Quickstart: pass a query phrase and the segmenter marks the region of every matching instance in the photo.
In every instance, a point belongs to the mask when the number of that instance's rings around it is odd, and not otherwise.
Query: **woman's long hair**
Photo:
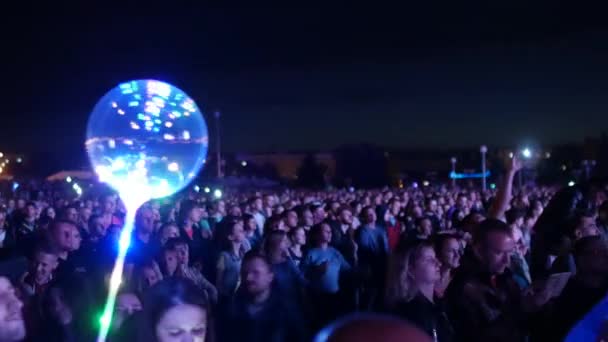
[[[399,247],[391,256],[389,260],[385,297],[385,305],[390,308],[394,307],[397,303],[410,301],[418,292],[414,285],[414,280],[410,272],[411,267],[415,264],[423,249],[428,248],[433,249],[433,244],[427,241],[423,241],[416,244]]]

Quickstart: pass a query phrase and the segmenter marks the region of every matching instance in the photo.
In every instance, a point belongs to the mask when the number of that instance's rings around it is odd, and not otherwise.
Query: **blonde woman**
[[[395,315],[405,319],[416,325],[432,337],[435,342],[453,341],[453,331],[441,302],[435,296],[435,287],[440,278],[440,263],[436,257],[433,244],[425,240],[416,244],[397,249],[391,258],[389,264],[385,302],[387,310]]]

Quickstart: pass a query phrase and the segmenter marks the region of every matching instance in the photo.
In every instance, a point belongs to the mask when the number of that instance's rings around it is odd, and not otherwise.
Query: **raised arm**
[[[515,154],[507,163],[507,171],[502,183],[498,189],[497,194],[492,203],[488,213],[488,218],[499,219],[504,220],[504,215],[507,210],[512,197],[513,181],[516,173],[522,169],[522,163]]]

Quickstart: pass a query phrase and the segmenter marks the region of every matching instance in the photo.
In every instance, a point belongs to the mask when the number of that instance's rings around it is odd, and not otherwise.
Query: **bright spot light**
[[[183,135],[183,139],[185,140],[189,140],[191,136],[190,135],[189,131],[184,131],[182,137]]]
[[[18,184],[20,183],[14,182],[13,183],[12,187],[13,191],[16,191],[20,185]]]
[[[102,315],[100,318],[99,322],[101,326],[106,326],[106,327],[110,326],[111,322],[111,319],[109,315]]]
[[[18,163],[22,163],[22,158],[17,158],[16,161]]]
[[[66,181],[67,183],[71,183],[72,181],[72,179],[69,175],[67,178],[66,176]]]
[[[1,151],[0,154],[0,158],[4,157],[4,155]]]
[[[0,168],[0,173],[4,172],[3,171],[3,168],[1,166]]]
[[[496,184],[495,183],[491,183],[490,186],[491,189],[495,189],[496,188]]]
[[[427,187],[427,185],[428,187],[430,183],[428,182],[430,181],[425,181],[427,180],[423,181],[423,186]]]
[[[568,184],[569,187],[573,187],[576,183],[573,181],[569,181]]]
[[[509,154],[509,158],[511,158],[511,160],[514,156],[513,152],[510,152]]]
[[[197,185],[194,186],[194,191],[199,192],[200,192],[200,187]]]
[[[561,166],[561,170],[564,171],[568,170],[567,169],[567,167],[565,164]]]
[[[528,159],[532,157],[532,152],[529,148],[525,148],[522,152],[523,157]]]
[[[248,165],[247,161],[242,161],[241,164],[244,168],[245,167]]]
[[[220,189],[216,189],[213,194],[215,198],[219,198],[218,199],[222,197],[222,191]]]
[[[173,126],[173,123],[169,121],[168,121],[166,122],[165,123],[165,127],[170,128]]]
[[[168,170],[172,172],[177,172],[179,169],[179,165],[175,162],[173,162],[168,165]]]
[[[210,191],[211,191],[209,187],[205,187],[204,190],[205,193],[210,193]]]
[[[169,134],[164,134],[163,138],[166,140],[173,140],[176,138],[173,135]]]
[[[551,157],[551,153],[550,152],[546,152],[545,154],[545,158],[548,159],[552,158]]]

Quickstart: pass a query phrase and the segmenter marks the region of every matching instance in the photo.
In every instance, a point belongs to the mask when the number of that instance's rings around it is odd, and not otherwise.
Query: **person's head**
[[[430,242],[425,241],[412,246],[405,246],[398,249],[390,258],[387,281],[386,297],[387,305],[391,306],[400,301],[408,301],[414,297],[418,292],[419,288],[422,286],[436,283],[440,278],[440,262],[437,260],[433,246]]]
[[[68,252],[72,251],[75,245],[74,238],[75,238],[74,234],[77,229],[74,223],[67,221],[56,220],[49,225],[48,232],[50,240],[55,247],[62,252]]]
[[[263,210],[263,202],[261,198],[259,197],[258,197],[254,199],[252,203],[252,207],[255,212],[259,212]]]
[[[507,224],[499,220],[493,219],[487,219],[478,226],[474,236],[473,247],[476,255],[483,264],[487,271],[493,274],[502,274],[508,266],[510,262],[510,257],[514,250],[515,246],[512,235],[511,230]]]
[[[575,240],[577,240],[589,236],[595,236],[600,235],[600,231],[598,228],[594,217],[590,215],[579,215],[574,219],[575,225],[573,231],[573,235]]]
[[[30,271],[34,278],[34,281],[38,284],[45,284],[49,282],[52,278],[52,274],[54,270],[58,267],[58,260],[57,251],[50,246],[46,244],[42,244],[37,246],[33,254],[30,264]]]
[[[323,205],[316,205],[312,207],[313,220],[314,224],[316,224],[320,223],[326,219],[327,215],[327,214]]]
[[[332,231],[330,225],[327,223],[322,223],[316,225],[312,227],[310,233],[314,241],[313,241],[317,246],[325,243],[326,244],[330,243],[332,238]]]
[[[240,207],[237,205],[232,205],[228,211],[228,214],[231,216],[240,216],[242,215],[242,211]]]
[[[516,252],[521,258],[525,257],[528,252],[528,247],[523,237],[523,233],[521,229],[516,227],[511,227],[512,232],[512,236],[515,246],[514,252]]]
[[[429,237],[433,232],[433,228],[431,219],[425,216],[417,220],[417,228],[418,234],[425,237]]]
[[[191,200],[186,200],[181,203],[179,217],[178,219],[180,223],[190,222],[191,223],[198,223],[202,218],[202,211],[199,204],[195,201]]]
[[[302,222],[304,226],[311,227],[314,225],[314,218],[312,213],[311,210],[307,209],[304,209],[302,212]]]
[[[389,205],[389,211],[392,216],[397,216],[401,210],[401,203],[398,199],[394,198],[395,199],[390,200]]]
[[[588,236],[582,238],[575,242],[573,252],[576,265],[577,273],[583,276],[593,274],[608,277],[608,243],[599,236]]]
[[[33,202],[27,202],[25,205],[24,209],[24,213],[27,220],[32,221],[30,220],[35,220],[38,214],[38,211],[35,203]]]
[[[270,258],[275,255],[287,255],[290,244],[287,234],[283,231],[271,231],[265,238],[265,251],[266,255]]]
[[[241,270],[241,276],[244,286],[244,290],[246,294],[252,297],[256,297],[266,292],[270,291],[274,276],[271,267],[270,261],[264,256],[252,251],[247,253],[243,259]]]
[[[297,213],[293,210],[287,210],[284,214],[284,220],[288,228],[291,230],[297,227],[298,225],[298,217]]]
[[[216,232],[216,237],[224,250],[230,249],[236,245],[240,245],[245,239],[245,233],[243,227],[243,221],[238,218],[228,217],[222,220],[218,225]]]
[[[107,228],[105,224],[104,225],[104,220],[102,216],[98,215],[92,215],[89,220],[88,227],[89,229],[89,233],[93,236],[97,238],[101,238],[105,236],[107,231]]]
[[[81,248],[80,247],[82,242],[82,237],[80,233],[80,231],[78,227],[74,225],[72,229],[72,246],[71,244],[70,252],[72,252],[76,251]]]
[[[144,234],[150,234],[154,232],[154,213],[152,209],[146,206],[142,206],[137,212],[135,222],[135,227],[137,232]]]
[[[448,234],[441,234],[435,237],[435,251],[438,259],[442,264],[443,267],[451,269],[457,269],[460,265],[461,251],[462,253],[460,241],[456,235]]]
[[[26,334],[25,323],[22,314],[23,303],[18,298],[13,287],[8,279],[4,277],[0,277],[0,341],[5,341],[10,342],[15,341],[20,341],[24,339]]]
[[[52,220],[56,218],[56,214],[55,209],[51,206],[47,206],[43,211],[41,216],[43,217],[47,217]]]
[[[426,201],[426,210],[432,212],[436,212],[438,208],[438,204],[436,199],[432,198],[428,198]]]
[[[249,214],[244,214],[242,218],[243,219],[244,231],[249,233],[254,232],[257,230],[257,223],[253,215]]]
[[[512,208],[505,213],[505,217],[507,221],[508,224],[515,227],[520,228],[523,226],[524,222],[524,218],[525,214],[523,210],[515,209],[517,208]]]
[[[289,237],[292,245],[297,246],[304,246],[306,243],[306,232],[303,227],[299,227],[292,229],[289,234]]]
[[[362,217],[361,221],[365,224],[367,225],[371,225],[375,224],[377,219],[376,212],[372,206],[366,206],[362,211],[361,215]]]
[[[117,331],[122,325],[123,322],[129,317],[133,315],[133,314],[142,310],[142,305],[140,300],[138,296],[133,292],[124,291],[118,294],[116,298],[116,302],[115,311],[114,317],[112,321],[112,328]]]
[[[74,206],[67,206],[62,210],[61,214],[60,219],[67,221],[73,222],[74,223],[78,223],[78,209]]]
[[[392,316],[364,313],[358,313],[340,319],[326,327],[318,333],[313,342],[366,342],[377,339],[380,335],[382,342],[432,342],[432,339],[422,330],[402,319],[396,318]]]
[[[178,227],[175,223],[167,223],[162,226],[161,225],[160,234],[160,241],[162,245],[166,245],[165,244],[169,239],[176,238],[180,236],[179,228]]]
[[[87,223],[89,220],[92,214],[92,209],[89,207],[84,206],[80,208],[79,213],[79,222],[82,222]]]
[[[117,201],[117,197],[113,194],[105,194],[101,199],[101,203],[102,213],[105,214],[113,214],[116,210]]]
[[[135,271],[136,277],[137,287],[139,291],[143,292],[154,285],[163,280],[163,275],[158,264],[153,259],[149,259],[140,265],[138,265]]]
[[[461,210],[469,208],[468,207],[468,201],[469,203],[467,196],[464,194],[460,194],[456,202],[456,206]],[[472,199],[473,202],[476,200]]]
[[[353,221],[353,215],[352,211],[349,207],[343,206],[339,211],[339,220],[341,224],[348,225],[352,225]]]
[[[143,315],[146,328],[151,329],[153,336],[147,340],[154,342],[180,342],[184,341],[201,342],[208,340],[211,330],[211,319],[207,301],[195,285],[186,279],[170,278],[162,281],[151,288],[144,298]]]
[[[163,272],[166,277],[173,276],[179,265],[178,258],[178,254],[176,250],[169,248],[171,246],[165,245],[163,249],[162,256],[162,262]]]
[[[176,253],[177,261],[178,265],[183,265],[188,266],[189,260],[189,248],[187,240],[183,238],[177,237],[179,238],[173,238],[168,240],[166,244],[166,249],[175,251]]]

